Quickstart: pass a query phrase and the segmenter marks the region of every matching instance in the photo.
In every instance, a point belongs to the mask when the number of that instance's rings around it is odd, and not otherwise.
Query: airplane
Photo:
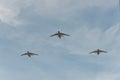
[[[101,52],[106,53],[107,53],[107,51],[103,51],[103,50],[98,49],[89,53],[91,54],[92,53],[96,53],[98,56]]]
[[[57,37],[61,39],[61,37],[65,35],[66,36],[70,36],[70,35],[62,33],[59,31],[58,32],[50,36],[50,37],[57,36],[59,36]]]
[[[34,55],[39,55],[28,51],[27,52],[21,55],[21,56],[28,55],[26,56],[30,57]]]

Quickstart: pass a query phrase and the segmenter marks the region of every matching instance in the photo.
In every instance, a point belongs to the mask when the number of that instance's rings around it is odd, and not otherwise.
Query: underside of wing
[[[54,34],[49,37],[52,37],[58,35],[58,33]]]
[[[37,55],[39,54],[32,53],[32,55]]]
[[[21,56],[28,55],[25,53],[23,54],[21,54]]]
[[[98,51],[94,51],[90,52],[90,55],[92,53],[96,53]]]
[[[107,53],[107,51],[100,50],[100,52]]]
[[[64,33],[60,33],[63,35],[70,36],[70,35]]]

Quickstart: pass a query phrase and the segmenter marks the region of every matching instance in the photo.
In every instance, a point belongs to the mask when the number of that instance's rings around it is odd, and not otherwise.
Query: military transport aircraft
[[[21,55],[21,56],[28,55],[26,56],[30,57],[34,55],[39,55],[28,51],[26,51],[28,52]]]
[[[103,51],[103,50],[98,49],[89,53],[91,54],[92,53],[96,53],[98,56],[101,52],[106,53],[107,53],[107,51]]]
[[[62,33],[59,31],[58,32],[50,36],[50,37],[57,36],[60,38],[65,35],[66,36],[70,36],[70,35]]]

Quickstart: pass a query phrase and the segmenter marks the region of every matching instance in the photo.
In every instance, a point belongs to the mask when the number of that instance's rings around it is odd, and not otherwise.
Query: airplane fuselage
[[[58,32],[58,37],[61,38],[62,36],[61,32],[59,30]]]

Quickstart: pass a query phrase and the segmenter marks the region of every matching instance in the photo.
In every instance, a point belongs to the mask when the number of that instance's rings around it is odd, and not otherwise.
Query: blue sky
[[[120,65],[119,63],[120,59],[120,53],[119,55],[120,49],[120,15],[119,0],[0,0],[0,45],[0,76],[1,74],[0,80],[120,80],[120,69],[119,71]],[[67,37],[63,37],[61,40],[56,37],[48,37],[52,34],[56,33],[59,30],[72,36]],[[108,53],[97,56],[96,54],[90,54],[88,53],[99,48],[108,51]],[[30,51],[40,55],[38,56],[33,56],[31,59],[26,56],[19,56],[25,52]]]

